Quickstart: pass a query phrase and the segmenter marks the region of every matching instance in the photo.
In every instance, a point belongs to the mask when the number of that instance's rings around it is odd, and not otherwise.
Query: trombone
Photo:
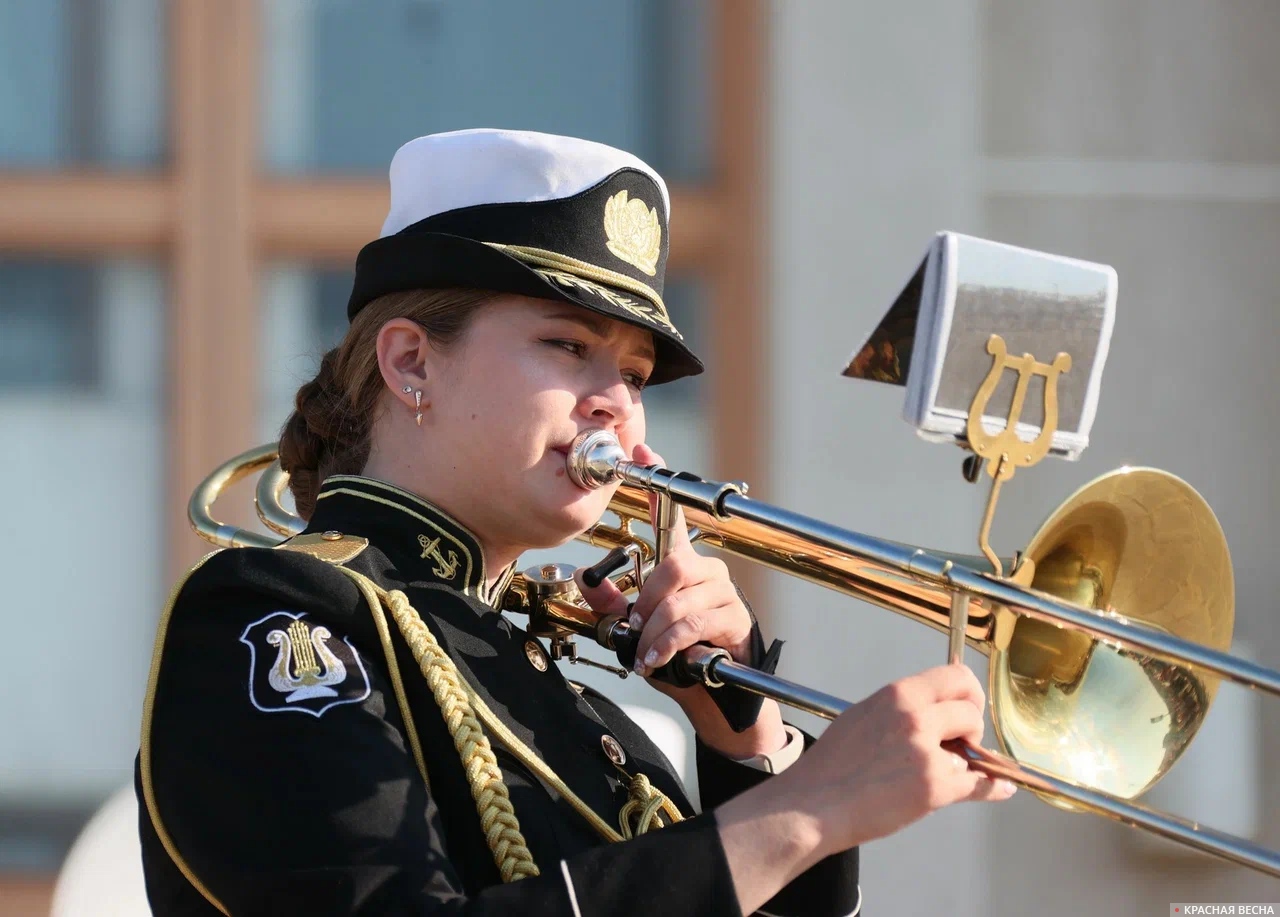
[[[614,580],[623,592],[636,589],[665,552],[665,531],[682,507],[693,541],[808,580],[911,618],[949,636],[949,659],[958,661],[966,644],[989,657],[988,699],[1001,753],[957,741],[948,746],[978,771],[1010,780],[1059,808],[1098,814],[1237,864],[1280,878],[1280,853],[1235,836],[1139,805],[1133,801],[1162,778],[1186,749],[1208,712],[1221,678],[1280,696],[1280,673],[1228,654],[1234,619],[1234,585],[1226,541],[1212,511],[1194,489],[1170,473],[1148,468],[1121,468],[1090,482],[1061,505],[1035,535],[1007,578],[985,560],[944,554],[859,533],[746,497],[745,485],[704,480],[694,475],[632,463],[609,433],[591,430],[573,442],[567,473],[581,488],[618,487],[609,505],[620,524],[597,523],[579,538],[612,553],[592,571],[603,576],[629,561],[634,567]],[[272,547],[305,528],[280,502],[287,479],[270,444],[244,453],[216,468],[191,496],[188,513],[198,535],[222,547]],[[554,658],[575,658],[572,637],[581,635],[623,655],[635,640],[623,618],[598,616],[583,604],[567,566],[553,564],[528,570],[510,586],[503,608],[530,614],[530,632],[551,637]],[[835,697],[735,662],[722,649],[695,647],[676,659],[681,677],[715,688],[730,684],[831,720],[851,705]],[[259,471],[255,502],[260,520],[279,538],[220,523],[210,513],[219,494],[233,482]],[[648,521],[650,493],[658,496],[657,548],[637,536],[631,525]]]

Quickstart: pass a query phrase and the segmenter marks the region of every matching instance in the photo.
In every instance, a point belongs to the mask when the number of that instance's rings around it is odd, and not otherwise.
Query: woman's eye
[[[542,343],[561,349],[579,358],[586,358],[588,350],[587,345],[583,342],[569,339],[543,339]],[[643,390],[649,381],[644,373],[627,371],[623,375],[624,380],[638,391]]]
[[[564,339],[548,339],[543,342],[560,348],[576,356],[584,356],[586,348],[583,342]]]

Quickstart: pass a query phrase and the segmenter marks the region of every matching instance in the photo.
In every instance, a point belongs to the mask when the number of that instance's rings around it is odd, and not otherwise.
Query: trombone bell
[[[1011,756],[1075,784],[1134,800],[1162,778],[1187,748],[1207,714],[1220,679],[1050,622],[998,613],[990,665],[989,696],[999,744]],[[1230,648],[1234,616],[1234,584],[1226,540],[1212,511],[1196,491],[1172,474],[1148,468],[1124,468],[1098,478],[1068,498],[1036,533],[1025,555],[1035,564],[1031,588],[1096,611],[1134,628],[1152,630],[1225,652]],[[1046,800],[1065,808],[1075,808],[1057,798]]]

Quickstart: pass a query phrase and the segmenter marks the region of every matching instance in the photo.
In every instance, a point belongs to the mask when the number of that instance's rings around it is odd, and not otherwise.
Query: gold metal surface
[[[277,462],[273,461],[264,468],[255,489],[255,509],[260,519],[267,528],[285,537],[289,537],[300,533],[306,525],[299,517],[287,511],[281,502],[290,477]]]
[[[188,504],[188,517],[196,533],[205,540],[223,547],[275,547],[280,540],[216,522],[211,514],[212,505],[226,488],[247,476],[277,464],[275,443],[245,451],[219,466],[205,478],[192,494]]]
[[[618,766],[622,766],[626,764],[627,758],[624,750],[619,742],[613,736],[605,734],[601,739],[603,750],[611,762]]]
[[[1005,753],[1076,784],[1133,799],[1161,778],[1191,741],[1207,713],[1218,680],[1051,623],[1021,616],[979,598],[969,598],[965,643],[991,657],[988,691],[998,740]],[[1025,569],[1034,571],[1030,588],[1144,628],[1152,628],[1223,651],[1229,649],[1234,619],[1234,586],[1225,538],[1210,508],[1190,486],[1173,475],[1153,469],[1120,469],[1087,484],[1051,515],[1024,551]],[[736,519],[722,520],[686,507],[687,522],[701,530],[706,543],[895,611],[942,632],[948,632],[954,590],[824,548],[756,523]],[[610,507],[622,517],[647,518],[648,502],[645,492],[621,487]],[[981,569],[979,558],[959,558],[956,562]]]
[[[981,553],[992,566],[996,577],[1004,577],[1003,564],[990,545],[989,536],[1001,487],[1006,477],[1004,469],[1011,466],[1007,454],[1000,454],[997,460],[987,462],[993,478],[978,535],[978,542]]]
[[[279,550],[290,550],[308,554],[326,562],[336,564],[344,564],[358,556],[368,545],[368,540],[362,537],[347,535],[337,532],[326,532],[321,534],[299,535],[279,546]]]
[[[1020,357],[1009,357],[1005,340],[999,334],[991,334],[985,348],[992,359],[992,365],[976,392],[968,410],[966,429],[967,447],[986,461],[986,470],[992,481],[978,537],[979,548],[999,578],[1004,576],[1003,564],[989,544],[989,535],[1002,483],[1013,477],[1017,468],[1034,466],[1047,455],[1057,428],[1059,414],[1057,385],[1060,375],[1071,369],[1071,356],[1064,352],[1058,353],[1052,364],[1037,362],[1032,354],[1026,352]],[[1003,430],[995,434],[987,434],[982,421],[991,398],[999,384],[1006,368],[1017,372],[1017,380]],[[1031,440],[1022,440],[1017,430],[1032,376],[1042,376],[1043,419],[1038,434]]]
[[[1036,361],[1032,354],[1026,352],[1020,357],[1009,357],[1005,340],[1000,335],[992,334],[988,340],[986,350],[992,357],[992,366],[976,393],[969,409],[966,431],[969,448],[987,460],[987,473],[998,481],[1012,478],[1017,468],[1035,465],[1047,455],[1057,429],[1058,413],[1057,381],[1059,376],[1071,369],[1071,356],[1064,352],[1058,353],[1050,365]],[[995,434],[987,434],[981,422],[991,397],[997,388],[1005,369],[1013,369],[1018,376],[1004,429]],[[1036,437],[1029,441],[1019,438],[1017,428],[1032,376],[1043,376],[1043,421]]]
[[[546,672],[549,666],[546,654],[538,643],[533,640],[525,641],[524,648],[526,657],[532,666],[540,672]]]
[[[802,537],[785,533],[763,524],[737,518],[723,519],[694,508],[683,508],[687,525],[698,530],[695,541],[863,600],[903,615],[942,633],[948,632],[951,610],[951,591],[947,586],[911,576],[872,561],[856,558],[824,547]],[[984,654],[989,652],[994,617],[983,601],[976,598],[969,603],[966,644]],[[624,521],[649,522],[649,505],[646,491],[625,484],[617,489],[609,508]],[[957,562],[980,570],[990,568],[982,558],[933,552],[935,556],[952,557]],[[583,535],[582,540],[615,548],[614,539],[596,537],[597,528],[612,532],[618,529],[598,525]]]
[[[990,666],[989,697],[998,740],[1008,754],[1076,784],[1132,800],[1158,781],[1178,759],[1202,724],[1220,680],[1047,622],[1016,616],[1000,608]],[[1234,618],[1234,586],[1231,562],[1221,528],[1207,504],[1189,485],[1164,471],[1126,467],[1094,480],[1064,502],[1034,536],[1025,554],[1036,564],[1032,588],[1108,615],[1134,627],[1153,629],[1226,652],[1230,647]]]

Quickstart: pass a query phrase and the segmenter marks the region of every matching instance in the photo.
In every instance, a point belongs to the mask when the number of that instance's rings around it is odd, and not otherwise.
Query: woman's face
[[[641,391],[655,364],[652,337],[648,332],[569,304],[505,294],[480,310],[463,338],[445,354],[427,348],[424,355],[424,397],[427,401],[421,427],[404,424],[401,435],[416,439],[413,488],[472,528],[486,546],[502,553],[562,544],[597,521],[605,511],[613,488],[585,491],[573,484],[566,472],[567,448],[584,429],[603,429],[615,434],[628,456],[646,435]]]

